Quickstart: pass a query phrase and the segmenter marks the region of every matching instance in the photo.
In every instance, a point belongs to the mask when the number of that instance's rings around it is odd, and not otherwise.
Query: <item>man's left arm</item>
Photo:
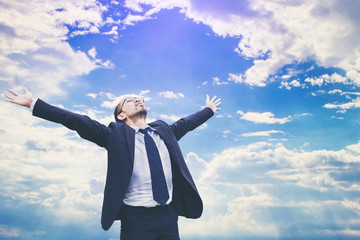
[[[179,140],[188,132],[193,130],[205,122],[211,117],[219,110],[222,109],[218,107],[221,103],[221,99],[219,98],[217,99],[215,95],[210,101],[210,99],[208,95],[207,95],[205,107],[200,111],[187,117],[181,119],[171,125],[170,126],[173,131],[175,136],[176,136],[177,140]]]

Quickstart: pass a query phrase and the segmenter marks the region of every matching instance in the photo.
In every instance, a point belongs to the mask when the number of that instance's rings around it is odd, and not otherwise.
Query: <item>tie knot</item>
[[[148,130],[151,128],[148,127],[144,129],[141,129],[140,127],[139,132],[140,132],[144,134],[148,134]]]

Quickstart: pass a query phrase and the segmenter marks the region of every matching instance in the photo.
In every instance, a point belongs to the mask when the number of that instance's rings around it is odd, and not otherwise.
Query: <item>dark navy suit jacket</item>
[[[122,205],[123,199],[127,189],[133,169],[135,142],[135,130],[123,123],[112,122],[106,126],[84,115],[80,115],[48,104],[38,98],[33,110],[33,115],[54,122],[59,123],[72,130],[74,130],[83,138],[91,141],[102,147],[106,148],[108,153],[108,164],[106,181],[104,195],[101,223],[104,230],[108,230],[115,220],[119,219],[119,213]],[[148,124],[154,128],[162,138],[168,149],[171,158],[173,178],[173,199],[172,204],[179,216],[184,216],[188,218],[199,218],[203,210],[203,204],[190,173],[187,167],[179,146],[178,141],[188,132],[196,128],[215,114],[211,109],[206,107],[202,110],[194,114],[179,120],[171,125],[159,120]]]

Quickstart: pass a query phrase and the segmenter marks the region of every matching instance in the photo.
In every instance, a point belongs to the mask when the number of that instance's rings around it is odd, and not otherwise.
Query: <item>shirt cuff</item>
[[[33,112],[33,109],[38,99],[37,97],[36,99],[34,99],[30,107],[30,111]]]

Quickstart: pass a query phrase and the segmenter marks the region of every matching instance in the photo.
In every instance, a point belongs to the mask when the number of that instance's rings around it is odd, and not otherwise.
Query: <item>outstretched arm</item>
[[[172,129],[177,139],[178,140],[179,140],[188,132],[193,130],[205,122],[211,117],[212,117],[217,110],[221,109],[217,107],[221,104],[221,99],[216,99],[216,95],[210,100],[209,96],[207,95],[205,107],[200,111],[187,117],[179,119],[179,120],[171,125],[170,126]]]
[[[20,94],[10,89],[9,88],[9,92],[4,91],[4,96],[6,97],[6,101],[14,103],[19,105],[22,106],[30,108],[32,103],[34,100],[33,96],[32,95],[28,90],[27,88],[24,88],[24,94]]]
[[[31,108],[33,101],[35,105],[32,111],[33,115],[52,122],[59,123],[72,130],[77,131],[79,135],[83,138],[93,142],[97,144],[102,147],[107,147],[107,137],[109,133],[109,129],[102,124],[84,115],[77,114],[48,104],[40,99],[34,100],[31,93],[25,88],[24,90],[25,94],[20,94],[12,90],[8,90],[11,92],[4,92],[5,100],[16,104],[30,108]]]

